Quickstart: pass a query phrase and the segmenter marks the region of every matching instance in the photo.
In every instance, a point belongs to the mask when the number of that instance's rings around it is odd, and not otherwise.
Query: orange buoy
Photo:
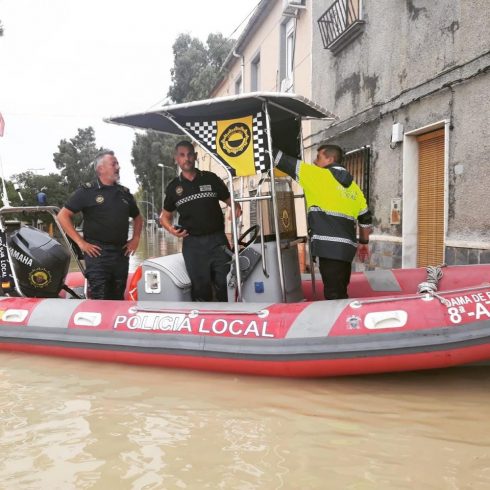
[[[135,301],[139,300],[138,299],[138,283],[142,276],[142,267],[141,265],[137,267],[137,268],[132,276],[131,280],[129,284],[128,291],[129,299]]]

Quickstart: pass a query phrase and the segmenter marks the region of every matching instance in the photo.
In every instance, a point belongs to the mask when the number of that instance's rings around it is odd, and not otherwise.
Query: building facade
[[[303,128],[305,160],[311,161],[318,146],[325,143],[339,144],[346,152],[345,164],[365,193],[374,218],[374,231],[371,237],[372,254],[369,264],[355,264],[356,269],[392,268],[447,264],[490,263],[490,218],[486,208],[486,194],[490,182],[489,169],[490,132],[488,128],[490,109],[489,87],[490,37],[487,33],[490,4],[487,0],[281,0],[262,0],[224,65],[221,79],[210,95],[214,97],[246,92],[293,92],[311,99],[337,116],[335,122],[307,122]],[[299,235],[305,235],[303,202],[296,202]],[[247,178],[239,184],[238,193],[244,195],[257,184],[255,178]],[[251,215],[245,214],[245,225]]]
[[[312,99],[338,116],[334,124],[313,123],[311,133],[305,141],[306,148],[313,148],[322,143],[335,142],[348,151],[346,163],[353,172],[357,172],[367,194],[375,220],[370,268],[410,267],[443,264],[490,263],[490,215],[485,210],[489,184],[490,115],[490,38],[487,24],[490,17],[490,3],[486,0],[313,0],[312,60],[313,64]]]

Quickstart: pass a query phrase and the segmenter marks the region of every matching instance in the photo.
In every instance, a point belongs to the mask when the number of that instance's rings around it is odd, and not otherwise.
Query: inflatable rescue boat
[[[121,301],[105,301],[76,298],[83,294],[83,276],[77,273],[55,279],[51,273],[49,255],[62,256],[61,246],[48,235],[27,226],[11,237],[9,246],[16,271],[18,287],[30,296],[1,296],[0,301],[0,350],[157,366],[272,376],[316,377],[440,368],[490,360],[490,265],[456,266],[430,270],[420,269],[381,270],[353,274],[349,292],[353,299],[332,301],[314,300],[314,285],[318,291],[322,282],[312,283],[310,277],[298,276],[300,300],[286,303],[280,302],[278,288],[266,281],[258,281],[261,269],[249,275],[253,296],[267,295],[270,290],[277,300],[221,303],[193,303],[190,299],[190,285],[181,254],[146,260],[128,286],[127,300]],[[257,282],[262,282],[259,292],[255,292]],[[37,261],[40,254],[44,263]]]
[[[13,208],[6,206],[0,210],[0,350],[135,364],[271,376],[318,377],[440,368],[490,361],[490,264],[372,271],[353,274],[349,290],[350,299],[333,301],[320,300],[322,285],[316,277],[310,257],[310,276],[300,274],[298,246],[302,243],[308,250],[308,237],[297,236],[294,213],[296,195],[281,188],[289,181],[275,174],[270,156],[273,145],[301,158],[301,118],[332,118],[331,114],[310,101],[291,94],[256,93],[164,107],[152,112],[111,118],[109,122],[158,131],[189,136],[227,172],[233,212],[235,201],[255,203],[256,215],[249,214],[250,228],[242,234],[232,211],[232,251],[227,303],[196,303],[191,300],[190,282],[181,253],[145,260],[130,279],[125,301],[88,300],[83,273],[83,261],[57,222],[55,207]],[[217,150],[219,128],[226,128],[224,134],[236,136],[229,144],[240,143],[244,152],[250,145],[250,159],[244,163],[261,178],[252,195],[236,195],[235,179],[248,173],[244,166],[233,168],[234,163]],[[50,213],[57,237],[25,225],[27,213]],[[67,274],[71,260],[78,263],[81,273]]]

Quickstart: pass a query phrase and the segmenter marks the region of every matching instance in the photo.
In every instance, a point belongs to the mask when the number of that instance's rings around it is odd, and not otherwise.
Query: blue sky
[[[104,117],[156,108],[166,96],[173,62],[172,45],[177,36],[184,32],[204,40],[209,32],[219,32],[228,37],[257,5],[258,0],[244,0],[232,3],[228,0],[178,0],[4,0],[0,0],[0,19],[5,29],[4,37],[0,39],[0,110],[5,120],[5,135],[0,140],[0,157],[6,178],[28,169],[44,174],[56,171],[52,158],[60,140],[74,137],[78,127],[94,126],[98,145],[113,149],[121,162],[121,182],[136,191],[136,184],[130,162],[130,154],[134,133],[131,129],[107,124],[102,121]]]

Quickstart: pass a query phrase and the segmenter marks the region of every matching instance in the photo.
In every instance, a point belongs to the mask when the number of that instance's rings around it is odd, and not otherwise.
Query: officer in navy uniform
[[[224,221],[223,214],[219,201],[231,206],[231,198],[227,186],[216,174],[208,171],[201,171],[195,168],[196,156],[193,145],[188,141],[180,141],[175,148],[174,158],[181,170],[181,174],[170,182],[165,191],[164,208],[160,216],[161,225],[171,234],[183,240],[182,250],[185,263],[192,285],[192,297],[194,301],[227,301],[227,291],[226,280],[230,265],[230,258],[223,249],[229,245],[224,230]],[[179,212],[179,226],[174,228],[173,219],[174,212]],[[241,207],[237,202],[235,208],[237,217],[241,216]]]
[[[58,215],[58,220],[65,232],[78,246],[85,256],[86,274],[92,299],[123,299],[127,280],[129,264],[129,256],[135,252],[138,246],[143,224],[142,218],[133,196],[127,188],[118,184],[120,167],[117,159],[112,151],[104,150],[96,156],[94,164],[97,177],[95,182],[83,184],[70,197]],[[79,212],[83,213],[83,238],[76,230],[73,224],[73,216]],[[133,217],[133,236],[128,241],[129,217]]]

